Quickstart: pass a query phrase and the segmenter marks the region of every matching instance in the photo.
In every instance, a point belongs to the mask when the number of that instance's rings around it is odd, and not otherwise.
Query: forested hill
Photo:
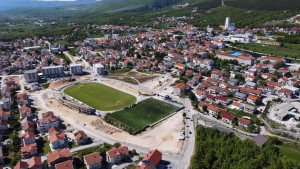
[[[249,9],[268,10],[291,10],[300,9],[300,0],[225,0],[225,5],[228,6],[236,7],[241,8]]]

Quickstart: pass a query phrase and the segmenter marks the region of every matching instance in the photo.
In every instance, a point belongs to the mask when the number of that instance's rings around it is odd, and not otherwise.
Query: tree
[[[189,98],[191,101],[195,101],[196,99],[196,97],[194,93],[192,92],[190,92],[189,97]]]
[[[123,161],[125,162],[129,162],[131,159],[128,155],[124,155],[124,157]]]
[[[279,61],[275,62],[274,68],[277,69],[278,69],[285,66],[285,63],[282,61]]]
[[[207,112],[207,106],[205,104],[202,109],[204,112]]]
[[[137,153],[135,149],[132,149],[131,152],[132,155],[136,155]]]
[[[117,142],[117,143],[114,144],[114,147],[118,147],[117,148],[121,146],[121,144]]]
[[[259,97],[255,102],[255,104],[259,106],[260,105],[262,104],[262,99]]]
[[[182,114],[184,118],[185,116],[186,118],[186,113],[185,112]]]

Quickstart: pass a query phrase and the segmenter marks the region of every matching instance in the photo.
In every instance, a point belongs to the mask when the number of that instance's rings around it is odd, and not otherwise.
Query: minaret
[[[226,17],[225,25],[224,29],[228,31],[229,30],[230,18],[231,17]]]

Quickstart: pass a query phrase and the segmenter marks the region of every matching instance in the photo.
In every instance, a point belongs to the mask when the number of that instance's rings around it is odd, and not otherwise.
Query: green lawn
[[[82,83],[80,84],[74,85],[69,87],[64,90],[65,93],[75,98],[80,101],[85,103],[90,106],[98,110],[107,111],[122,109],[135,103],[137,99],[133,96],[115,89],[99,83]]]
[[[253,43],[249,44],[239,44],[235,47],[239,47],[241,48],[250,50],[256,52],[264,53],[276,56],[286,57],[297,58],[299,59],[300,57],[300,46],[296,44],[285,44],[284,47],[280,48],[279,46],[275,45],[265,45]]]
[[[44,155],[45,155],[50,152],[51,152],[51,149],[49,144],[50,144],[49,140],[45,137],[44,136],[45,141],[44,148],[43,146]]]
[[[127,128],[127,131],[131,133],[135,133],[140,130],[142,130],[147,126],[154,123],[163,118],[173,113],[180,108],[161,101],[151,98],[141,102],[134,107],[126,110],[119,111],[109,115],[107,115],[106,120],[111,123],[119,126],[119,128],[121,123],[123,127]]]
[[[299,161],[300,157],[300,146],[293,145],[291,144],[281,144],[283,145],[279,145],[280,151],[283,155],[284,154],[287,158],[288,159],[296,161]]]

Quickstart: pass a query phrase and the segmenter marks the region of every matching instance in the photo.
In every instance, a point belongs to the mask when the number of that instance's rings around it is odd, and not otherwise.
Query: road
[[[64,51],[63,53],[71,60],[72,64],[75,64],[76,62],[73,56],[68,53],[68,51]]]

